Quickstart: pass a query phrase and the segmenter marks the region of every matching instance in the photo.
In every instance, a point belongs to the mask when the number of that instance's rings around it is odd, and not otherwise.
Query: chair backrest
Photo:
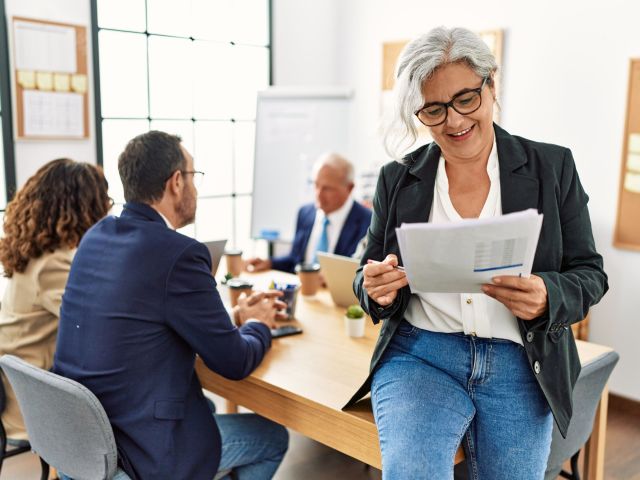
[[[550,455],[548,461],[545,479],[555,479],[562,468],[562,464],[580,450],[589,438],[592,432],[596,410],[602,393],[612,371],[619,359],[619,355],[613,351],[609,351],[583,367],[573,391],[573,415],[567,433],[567,437],[563,439],[555,423],[552,439]]]
[[[85,387],[74,381],[36,367],[14,356],[5,355],[0,358],[0,364],[15,392],[22,413],[33,450],[49,464],[75,480],[111,479],[117,470],[117,452],[113,432],[105,411],[96,397]]]

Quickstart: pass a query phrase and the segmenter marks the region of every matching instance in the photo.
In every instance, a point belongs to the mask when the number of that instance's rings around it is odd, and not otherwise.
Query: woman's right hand
[[[398,260],[396,255],[390,254],[381,262],[373,262],[364,266],[363,271],[363,286],[369,297],[383,307],[392,304],[396,299],[398,290],[409,284],[404,271],[396,269],[398,265]]]

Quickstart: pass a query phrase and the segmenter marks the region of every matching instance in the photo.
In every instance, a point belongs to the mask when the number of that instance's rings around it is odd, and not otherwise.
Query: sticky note
[[[628,151],[631,153],[636,153],[640,154],[640,133],[631,133],[629,136],[628,147]]]
[[[87,76],[83,74],[75,74],[71,76],[71,87],[74,92],[80,93],[84,94],[87,90]]]
[[[35,89],[36,85],[36,79],[34,71],[18,70],[17,73],[17,81],[20,86],[24,89]]]
[[[629,153],[627,159],[627,169],[632,170],[637,173],[640,173],[640,153]]]
[[[67,92],[70,90],[70,78],[69,74],[63,73],[54,73],[53,79],[54,81],[54,91]]]
[[[627,191],[635,193],[640,193],[640,173],[627,172],[625,176],[624,187]]]
[[[51,91],[53,88],[53,74],[50,72],[36,72],[36,84],[38,89],[44,91]]]

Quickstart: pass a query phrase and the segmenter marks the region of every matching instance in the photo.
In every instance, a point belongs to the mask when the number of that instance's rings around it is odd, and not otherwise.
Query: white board
[[[251,232],[252,238],[263,238],[265,230],[278,232],[279,240],[290,241],[294,238],[297,209],[303,204],[313,201],[313,185],[311,177],[311,167],[320,154],[327,152],[337,152],[349,158],[349,148],[348,135],[350,118],[351,90],[344,88],[294,88],[273,87],[259,93],[257,101],[255,154]]]

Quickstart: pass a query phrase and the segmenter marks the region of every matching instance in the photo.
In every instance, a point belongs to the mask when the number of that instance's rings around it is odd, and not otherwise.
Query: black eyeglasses
[[[462,115],[467,115],[476,111],[481,107],[482,101],[481,91],[489,78],[485,76],[479,88],[465,90],[453,96],[451,101],[445,103],[441,102],[433,102],[425,104],[422,108],[414,113],[420,122],[426,126],[431,127],[443,124],[447,120],[449,107],[453,108],[456,112]]]

